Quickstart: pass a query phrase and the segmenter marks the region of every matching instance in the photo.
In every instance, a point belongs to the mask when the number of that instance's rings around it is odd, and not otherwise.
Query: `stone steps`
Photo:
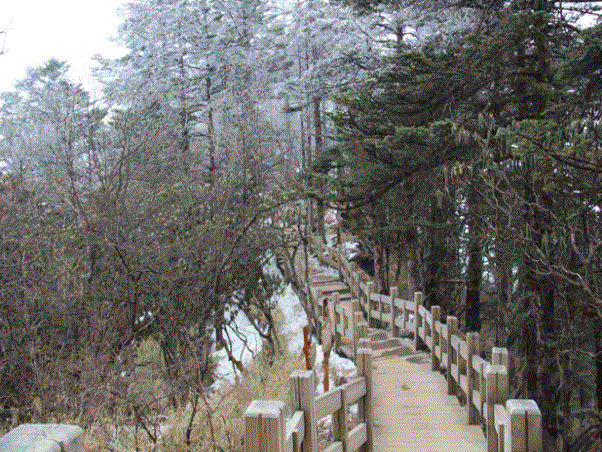
[[[394,357],[407,356],[416,354],[416,351],[414,350],[412,341],[402,338],[392,337],[388,331],[370,328],[369,331],[369,336],[371,340],[374,359],[383,359],[389,357]]]

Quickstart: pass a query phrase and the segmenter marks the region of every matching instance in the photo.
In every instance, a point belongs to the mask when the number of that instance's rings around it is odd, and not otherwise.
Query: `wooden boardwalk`
[[[467,417],[466,410],[460,406],[456,397],[446,395],[447,385],[444,376],[430,370],[430,361],[426,353],[402,357],[375,358],[373,362],[374,366],[374,451],[379,452],[482,452],[486,450],[486,440],[480,426],[467,425]]]
[[[374,425],[373,436],[375,452],[483,452],[487,450],[487,441],[480,425],[468,425],[466,409],[460,405],[456,397],[447,395],[447,382],[441,373],[431,371],[430,355],[416,352],[405,343],[383,331],[370,329],[373,353],[373,399]],[[349,288],[343,283],[315,268],[311,268],[309,289],[315,299],[328,298],[334,291],[340,294],[341,304],[351,310]]]

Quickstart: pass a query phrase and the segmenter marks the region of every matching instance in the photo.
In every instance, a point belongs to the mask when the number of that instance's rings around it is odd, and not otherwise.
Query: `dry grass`
[[[190,445],[186,445],[185,434],[190,416],[190,409],[175,413],[169,418],[172,429],[163,442],[162,447],[157,450],[172,451],[243,451],[244,421],[244,413],[252,400],[256,399],[288,401],[288,379],[291,373],[302,366],[301,357],[292,356],[286,352],[277,356],[270,362],[266,356],[262,355],[258,356],[245,371],[237,384],[225,388],[207,400],[202,401],[194,421],[194,427],[191,437]]]
[[[151,338],[140,345],[137,353],[139,364],[130,386],[128,398],[137,400],[138,405],[146,410],[144,418],[148,429],[156,441],[136,421],[136,414],[124,409],[118,414],[107,415],[99,413],[98,418],[86,432],[86,452],[118,452],[143,451],[154,452],[243,451],[244,413],[253,399],[289,401],[289,376],[294,370],[304,368],[301,354],[294,356],[287,352],[282,352],[271,358],[260,352],[234,384],[226,384],[219,391],[196,399],[198,409],[193,409],[195,396],[191,396],[179,409],[173,409],[168,402],[169,390],[161,378],[163,365],[159,345]],[[282,325],[283,318],[276,310],[276,323]],[[281,344],[287,344],[286,338],[281,337]],[[187,432],[192,425],[187,441]],[[193,411],[194,419],[190,422]]]

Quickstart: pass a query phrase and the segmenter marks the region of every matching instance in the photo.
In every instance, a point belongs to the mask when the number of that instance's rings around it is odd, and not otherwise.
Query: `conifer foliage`
[[[542,410],[547,448],[557,445],[563,450],[594,450],[600,426],[594,415],[594,426],[577,433],[573,427],[576,414],[581,418],[601,392],[599,370],[600,337],[597,332],[599,321],[598,277],[595,268],[599,268],[599,201],[589,197],[598,192],[599,148],[598,26],[585,30],[575,24],[573,12],[593,11],[582,1],[567,7],[552,1],[515,2],[463,2],[463,6],[474,8],[475,21],[470,33],[417,47],[408,45],[383,61],[383,66],[369,81],[337,98],[347,109],[336,117],[340,142],[327,157],[332,168],[345,168],[333,179],[329,193],[337,202],[369,212],[365,205],[378,205],[387,212],[386,221],[371,230],[372,237],[387,229],[398,233],[407,262],[407,281],[424,290],[427,300],[463,317],[466,331],[495,328],[495,342],[513,348],[519,355],[514,376],[515,394],[535,399]],[[577,305],[591,314],[576,315]],[[574,403],[580,390],[581,404]]]

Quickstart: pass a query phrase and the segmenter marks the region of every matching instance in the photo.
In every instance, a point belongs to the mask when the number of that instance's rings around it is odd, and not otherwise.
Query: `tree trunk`
[[[386,239],[383,232],[383,228],[386,224],[385,214],[382,212],[383,206],[376,205],[374,208],[373,222],[374,220],[373,245],[373,255],[374,275],[375,289],[378,293],[385,294],[389,293],[389,280],[385,262],[385,247]]]
[[[408,299],[413,299],[414,293],[417,289],[418,285],[417,281],[418,277],[417,248],[417,227],[411,223],[405,233],[405,243],[407,264],[407,295]],[[408,212],[408,217],[413,222],[414,202],[414,193],[408,182],[405,187],[408,192],[406,199]]]
[[[445,244],[446,232],[443,227],[445,223],[445,210],[443,204],[446,200],[439,200],[434,193],[431,198],[431,226],[428,230],[428,235],[429,251],[425,261],[426,271],[424,285],[425,298],[424,302],[427,309],[435,305],[440,305],[443,312],[448,312],[444,299],[441,295],[444,291],[444,283],[447,279],[446,262],[446,251]]]
[[[323,151],[322,122],[321,115],[321,99],[317,96],[314,100],[314,120],[315,142],[315,155],[320,156]],[[316,203],[317,205],[316,220],[318,233],[326,244],[325,221],[325,207],[324,202],[319,196]],[[321,192],[321,182],[318,180],[319,187]]]
[[[208,145],[207,149],[208,157],[208,170],[210,177],[211,182],[213,182],[213,173],[216,167],[215,164],[215,145],[214,136],[213,113],[213,109],[211,91],[211,86],[212,82],[211,77],[207,76],[206,79],[206,93],[208,104]]]
[[[598,411],[602,413],[602,343],[602,323],[600,320],[596,320],[594,337],[596,357],[595,359],[596,365],[596,407]]]
[[[473,180],[469,182],[468,191],[468,221],[469,231],[468,260],[466,280],[466,332],[479,332],[481,327],[480,310],[480,287],[483,269],[483,259],[480,244],[480,240],[482,229],[480,219],[477,212],[479,202],[476,184],[476,177],[473,176]]]

